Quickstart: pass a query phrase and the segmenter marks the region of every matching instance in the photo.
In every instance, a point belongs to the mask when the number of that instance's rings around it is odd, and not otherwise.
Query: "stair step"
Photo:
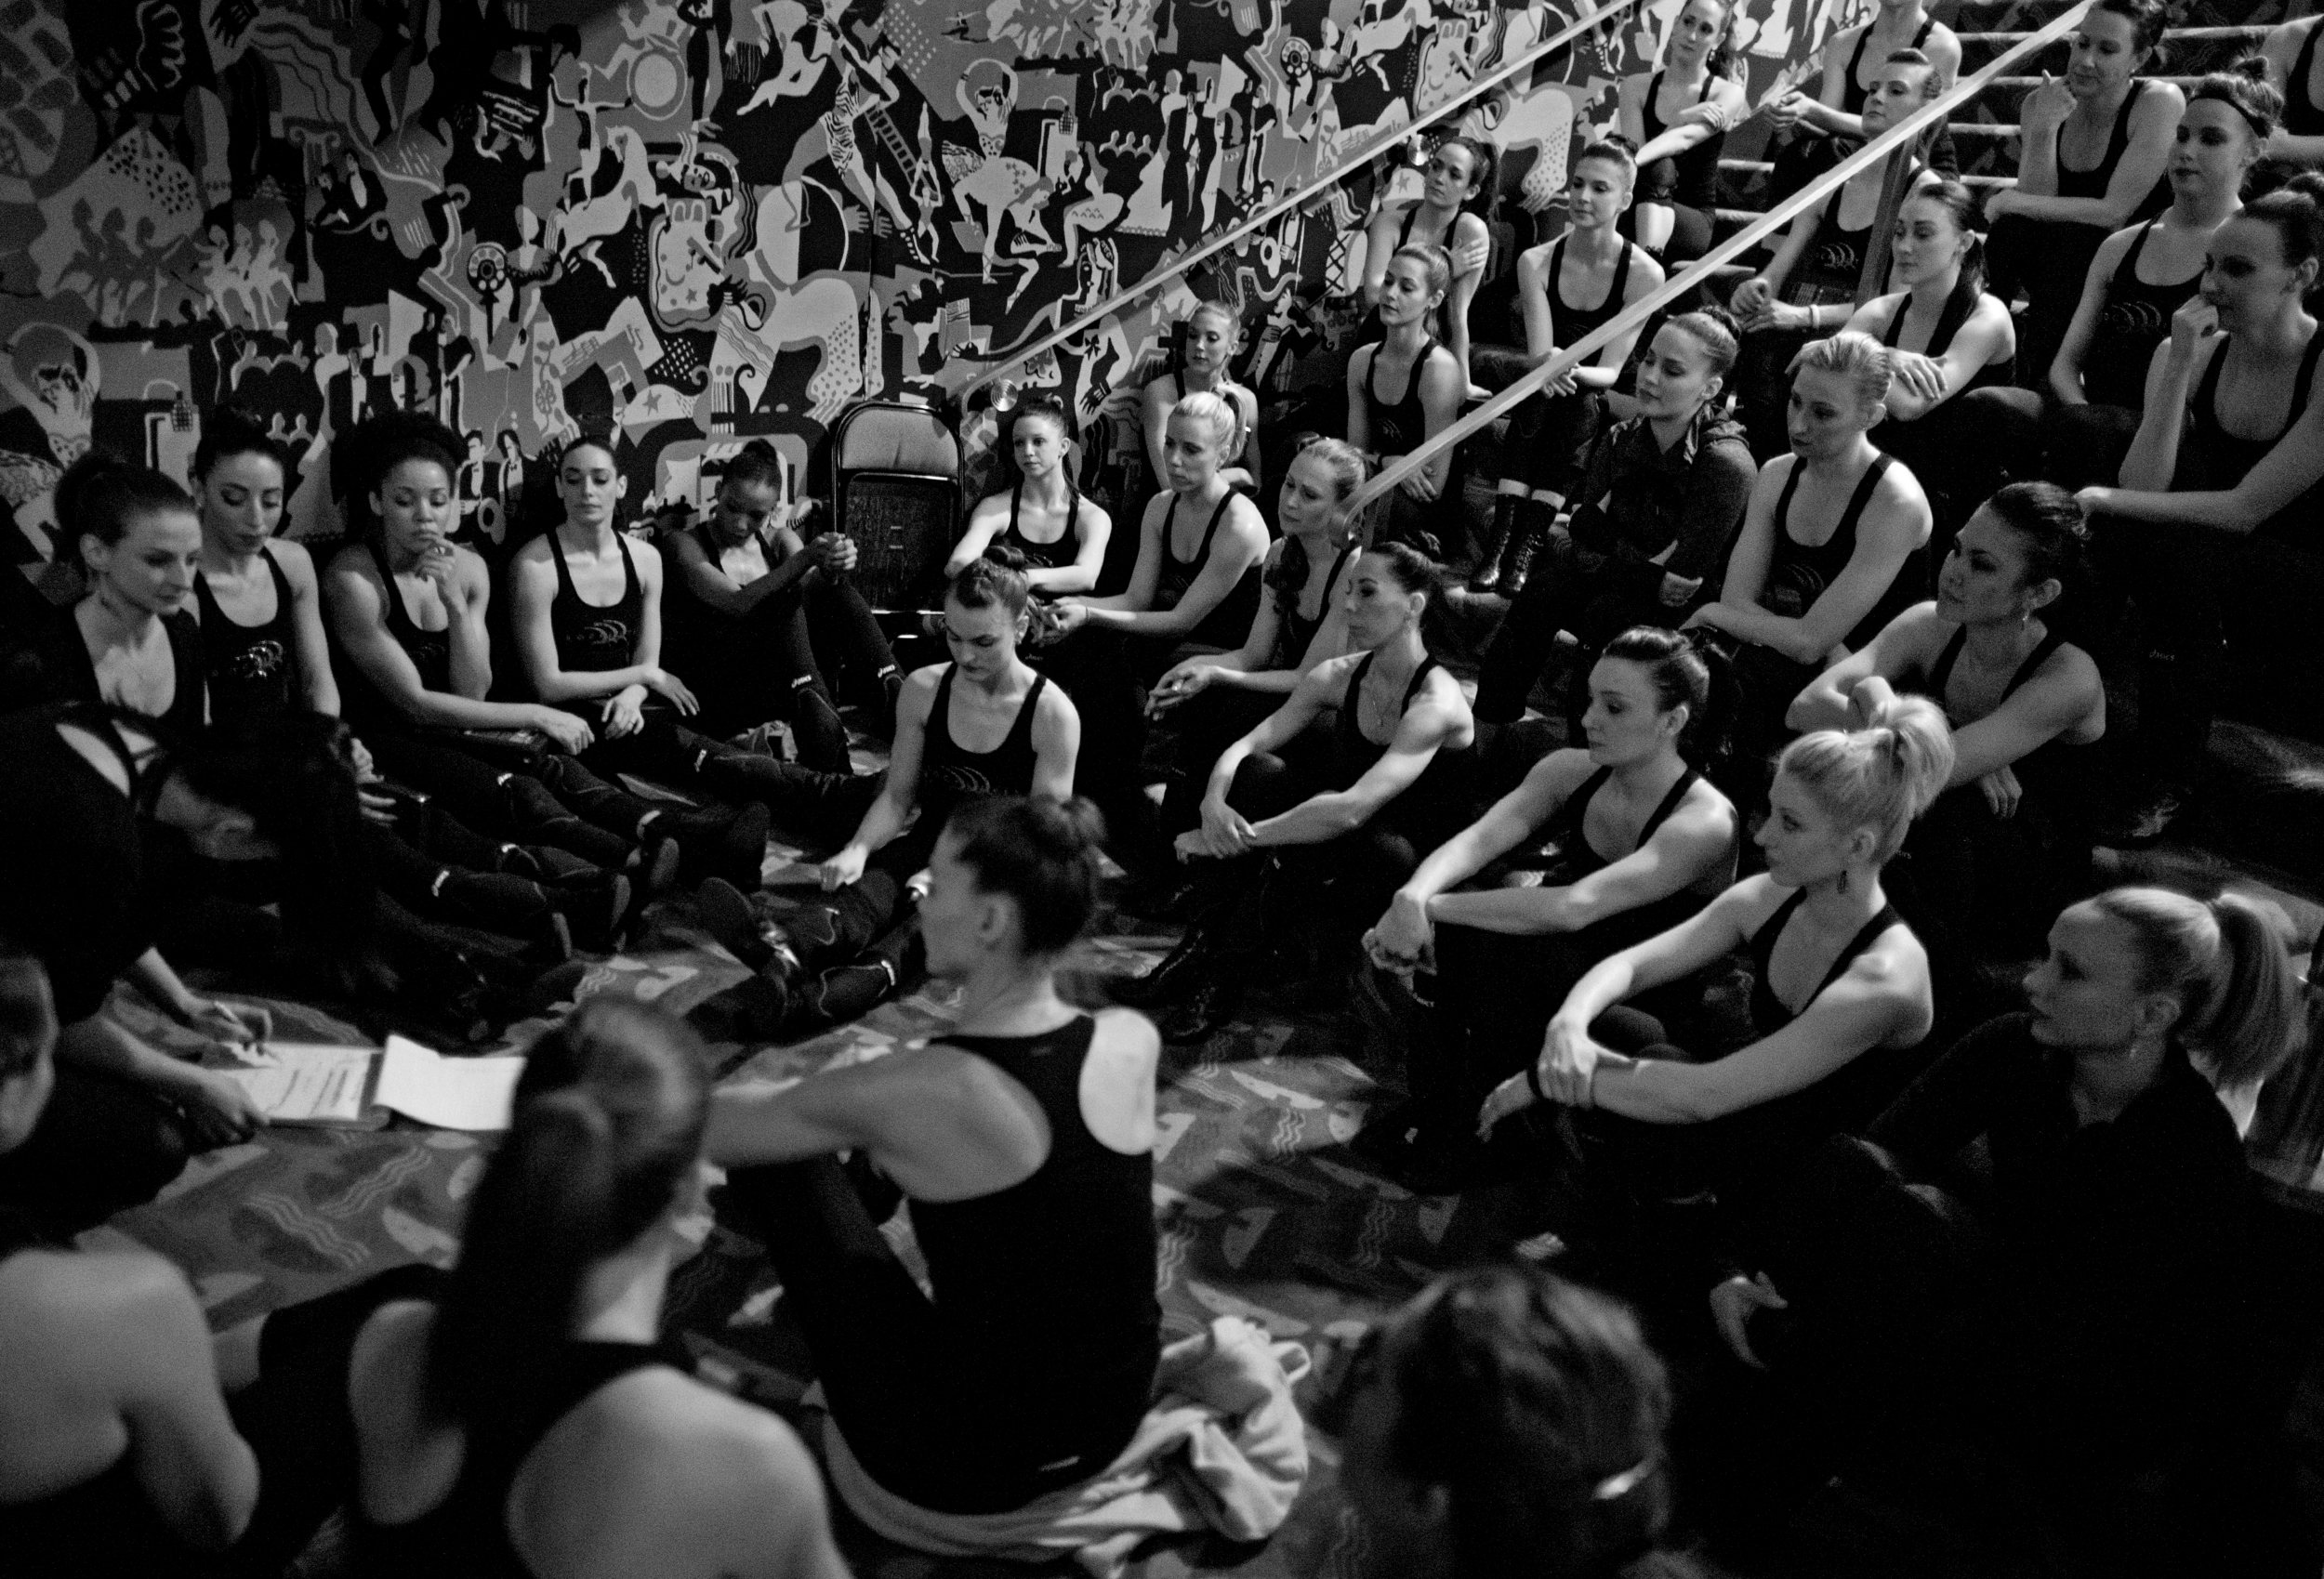
[[[2168,59],[2175,72],[2193,73],[2225,69],[2243,57],[2259,52],[2269,28],[2263,25],[2186,27],[2171,31],[2168,41]],[[1960,33],[1963,74],[1974,72],[2027,36],[2023,32]],[[2064,72],[2069,45],[2063,38],[2020,64],[2025,69]]]

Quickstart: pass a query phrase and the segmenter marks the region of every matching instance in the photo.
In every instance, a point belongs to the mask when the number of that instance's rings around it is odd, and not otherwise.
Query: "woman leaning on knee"
[[[1925,699],[1905,698],[1878,728],[1803,735],[1784,751],[1757,840],[1768,870],[1735,885],[1687,922],[1606,958],[1580,980],[1551,1020],[1538,1058],[1492,1091],[1480,1112],[1482,1129],[1543,1099],[1661,1127],[1730,1121],[1681,1161],[1695,1189],[1749,1182],[1802,1145],[1867,1120],[1903,1084],[1902,1056],[1926,1037],[1934,1014],[1926,953],[1886,900],[1880,874],[1950,773],[1953,748],[1941,712]],[[1659,1025],[1634,1012],[1609,1012],[1638,993],[1698,972],[1738,948],[1751,951],[1758,968],[1750,1011],[1755,1041],[1709,1062],[1690,1062],[1665,1043]],[[1613,1050],[1609,1038],[1644,1049],[1637,1057]]]

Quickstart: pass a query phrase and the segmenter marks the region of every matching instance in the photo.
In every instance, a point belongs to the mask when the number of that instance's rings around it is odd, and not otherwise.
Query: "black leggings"
[[[178,1177],[198,1146],[176,1108],[151,1089],[120,1077],[59,1062],[51,1096],[29,1138],[0,1158],[0,1200],[33,1217],[52,1236],[66,1240],[125,1209],[144,1204]]]
[[[574,757],[445,731],[425,735],[382,731],[365,741],[384,776],[442,800],[461,822],[483,832],[519,842],[554,845],[606,869],[620,869],[636,849],[638,824],[657,807],[601,778]]]
[[[1689,612],[1689,608],[1665,606],[1654,593],[1640,589],[1643,578],[1629,567],[1609,563],[1593,572],[1582,569],[1578,547],[1568,533],[1558,530],[1546,538],[1528,581],[1491,638],[1482,657],[1474,715],[1479,721],[1508,724],[1524,716],[1527,700],[1545,669],[1561,630],[1577,637],[1582,654],[1592,656],[1622,631],[1640,625],[1674,628]],[[1586,688],[1578,698],[1586,705]]]
[[[895,659],[872,611],[850,582],[832,583],[819,573],[761,601],[747,614],[736,619],[695,604],[684,611],[688,649],[693,656],[683,667],[701,701],[700,728],[710,735],[728,735],[774,717],[788,718],[799,739],[801,760],[837,770],[846,760],[847,739],[835,709],[842,699],[879,711],[884,702],[883,683],[896,670]]]
[[[1199,824],[1201,800],[1207,792],[1209,770],[1228,747],[1262,723],[1288,700],[1288,693],[1267,693],[1212,686],[1165,714],[1163,726],[1175,735],[1177,772],[1169,784],[1163,804],[1162,831],[1171,836]]]
[[[992,1337],[970,1329],[930,1299],[897,1257],[848,1172],[831,1157],[734,1171],[727,1188],[747,1230],[764,1243],[785,1290],[784,1306],[802,1326],[831,1411],[856,1459],[882,1488],[923,1507],[957,1514],[1003,1513],[1090,1477],[1124,1447],[1140,1416],[1089,1423],[1075,1432],[1037,1424],[1097,1414],[1066,1394],[1087,1380],[996,1370]]]
[[[2110,232],[2105,226],[2028,219],[2013,214],[1994,223],[1986,242],[1987,292],[2009,305],[2022,286],[2029,306],[2018,327],[2017,384],[2033,389],[2046,388],[2049,370],[2078,308],[2092,260]]]

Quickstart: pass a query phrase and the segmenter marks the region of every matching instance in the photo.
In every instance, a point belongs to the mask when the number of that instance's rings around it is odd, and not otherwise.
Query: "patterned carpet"
[[[1281,1337],[1311,1345],[1352,1333],[1443,1268],[1499,1246],[1527,1230],[1504,1194],[1424,1199],[1378,1177],[1344,1149],[1372,1105],[1393,1096],[1394,1058],[1343,1005],[1325,1013],[1262,996],[1204,1047],[1169,1049],[1163,1065],[1155,1209],[1162,1237],[1157,1283],[1169,1338],[1198,1331],[1216,1313],[1244,1314]],[[456,1257],[463,1204],[482,1172],[490,1140],[399,1125],[375,1132],[284,1129],[198,1159],[161,1199],[96,1231],[97,1243],[119,1234],[161,1253],[186,1270],[217,1329],[414,1259],[447,1265]],[[671,1319],[695,1352],[703,1378],[793,1415],[811,1369],[757,1243],[719,1225],[673,1282]],[[1353,1574],[1353,1534],[1334,1494],[1331,1447],[1319,1441],[1314,1476],[1286,1528],[1261,1548],[1181,1543],[1151,1551],[1131,1569],[1141,1577],[1233,1572],[1261,1579]],[[745,978],[744,968],[695,928],[683,901],[657,905],[638,948],[579,971],[573,998],[619,993],[687,1013]],[[801,1072],[930,1034],[948,1022],[948,995],[940,988],[884,1006],[862,1020],[794,1046],[715,1044],[730,1077]],[[1016,1565],[931,1559],[886,1544],[849,1522],[841,1535],[858,1572],[886,1578],[1024,1572]],[[1168,936],[1114,935],[1089,945],[1092,972],[1137,971],[1169,946]],[[277,1003],[278,1036],[320,1041],[361,1041],[353,1028],[304,1006]],[[909,1257],[908,1213],[891,1228]],[[508,1041],[523,1041],[531,1022],[512,1027]]]

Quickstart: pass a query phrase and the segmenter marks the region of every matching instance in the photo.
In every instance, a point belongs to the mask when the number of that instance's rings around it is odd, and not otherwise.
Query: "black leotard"
[[[590,605],[581,599],[574,586],[558,530],[548,533],[556,572],[557,590],[549,611],[553,640],[561,670],[574,672],[601,672],[626,667],[634,662],[635,644],[642,626],[644,595],[632,555],[618,532],[614,539],[625,567],[624,588],[620,600],[610,606]]]
[[[1636,251],[1634,243],[1623,241],[1614,278],[1605,297],[1595,308],[1582,308],[1570,303],[1562,296],[1562,270],[1566,238],[1561,236],[1553,244],[1548,266],[1548,282],[1552,297],[1554,339],[1562,347],[1570,347],[1614,318],[1622,310]]]
[[[1851,495],[1831,537],[1818,546],[1800,543],[1788,532],[1789,508],[1804,464],[1795,462],[1780,493],[1775,516],[1775,540],[1761,602],[1771,611],[1793,618],[1804,617],[1819,597],[1839,578],[1855,554],[1859,519],[1894,457],[1882,454],[1872,462]],[[1852,651],[1863,648],[1895,613],[1920,600],[1925,579],[1925,550],[1916,546],[1871,610],[1842,640]]]
[[[1172,496],[1163,525],[1160,567],[1154,598],[1154,612],[1174,610],[1203,572],[1220,524],[1237,496],[1232,490],[1220,500],[1193,559],[1182,561],[1173,555],[1172,539],[1177,498]],[[1260,595],[1262,560],[1249,566],[1241,579],[1199,623],[1178,639],[1187,644],[1230,649],[1239,647],[1256,612]]]
[[[1383,461],[1405,454],[1419,447],[1426,439],[1426,417],[1419,388],[1423,370],[1439,344],[1432,336],[1425,339],[1418,356],[1414,359],[1406,394],[1392,405],[1384,401],[1377,392],[1376,378],[1380,348],[1374,346],[1363,386],[1372,450]]]
[[[1279,669],[1296,668],[1328,616],[1331,599],[1343,566],[1361,550],[1359,544],[1352,543],[1341,548],[1327,576],[1315,616],[1310,618],[1299,613],[1300,595],[1295,591],[1277,599],[1278,633],[1270,666]]]
[[[100,703],[104,702],[94,663],[75,615],[75,604],[52,609],[31,626],[0,664],[0,711],[57,703]],[[152,720],[179,737],[199,730],[205,721],[206,690],[201,632],[191,614],[181,612],[159,617],[170,650],[175,690],[169,708]]]
[[[2324,34],[2324,23],[2310,29],[2287,77],[2285,101],[2281,121],[2282,129],[2290,135],[2304,137],[2324,135],[2324,108],[2310,99],[2308,87],[2319,34]]]
[[[2076,171],[2066,164],[2061,148],[2054,155],[2058,197],[2103,199],[2128,143],[2130,117],[2148,85],[2143,77],[2135,82],[2115,118],[2104,156],[2097,165],[2087,171]],[[2154,190],[2143,198],[2130,217],[2135,220],[2157,215],[2171,201],[2168,176],[2159,178]]]
[[[1716,130],[1701,141],[1678,153],[1655,162],[1646,168],[1650,171],[1667,163],[1670,172],[1670,200],[1694,208],[1709,209],[1715,205],[1715,180],[1726,134]],[[1666,129],[1655,110],[1665,73],[1659,70],[1652,74],[1641,105],[1643,129],[1645,142],[1651,142]],[[1706,99],[1713,78],[1707,72],[1697,93],[1697,104]],[[1642,181],[1647,178],[1647,171],[1641,171]]]
[[[100,709],[77,702],[32,708],[0,717],[0,818],[18,836],[0,844],[0,936],[42,961],[48,972],[58,1021],[68,1026],[93,1014],[103,1005],[114,980],[153,943],[152,907],[147,899],[138,795],[142,785],[137,769]],[[97,739],[112,746],[132,783],[125,796],[58,733],[59,721],[83,721]]]
[[[2233,339],[2224,339],[2206,368],[2188,410],[2170,492],[2232,491],[2299,420],[2306,408],[2324,344],[2324,331],[2312,336],[2296,375],[2285,428],[2266,439],[2247,439],[2229,434],[2221,426],[2215,409],[2216,388]],[[2319,482],[2255,529],[2254,534],[2310,549],[2317,543],[2319,520],[2324,522],[2324,482]]]
[[[1951,340],[1977,305],[1983,295],[1980,283],[1972,276],[1963,272],[1944,305],[1923,354],[1940,360],[1949,348]],[[2006,356],[1979,367],[1949,399],[1973,389],[2007,383],[2014,359]],[[1911,304],[1908,291],[1900,300],[1882,336],[1883,346],[1897,347]]]
[[[937,1039],[991,1063],[1023,1086],[1039,1105],[1050,1137],[1048,1155],[1032,1176],[1005,1190],[954,1202],[912,1201],[911,1217],[944,1326],[966,1338],[959,1355],[992,1379],[992,1398],[1007,1401],[1009,1419],[994,1423],[1032,1465],[1079,1457],[1084,1476],[1103,1467],[1128,1441],[1146,1410],[1159,1349],[1152,1156],[1117,1152],[1091,1134],[1081,1113],[1080,1081],[1097,1024],[1082,1015],[1051,1033],[1022,1037],[945,1035]]]
[[[2146,220],[2107,283],[2105,302],[2082,362],[2082,386],[2091,402],[2136,409],[2143,406],[2145,384],[2154,348],[2168,336],[2174,313],[2198,292],[2202,273],[2200,265],[2184,281],[2150,285],[2138,277],[2137,265],[2157,219]]]
[[[254,626],[239,625],[222,612],[204,574],[196,572],[194,586],[200,611],[202,640],[213,715],[217,721],[229,722],[280,714],[289,708],[296,679],[296,620],[291,586],[273,555],[262,547],[259,553],[270,571],[278,607],[272,619]]]
[[[1892,928],[1904,924],[1892,905],[1884,904],[1839,954],[1806,1004],[1795,1013],[1775,993],[1770,982],[1772,954],[1787,925],[1806,897],[1805,889],[1795,891],[1752,936],[1749,944],[1755,967],[1755,978],[1750,1010],[1756,1033],[1762,1038],[1774,1034],[1797,1019],[1870,947]]]
[[[1008,525],[996,540],[1018,549],[1032,569],[1065,569],[1075,564],[1081,544],[1078,520],[1080,499],[1077,490],[1068,487],[1068,511],[1064,531],[1057,540],[1038,543],[1024,536],[1018,524],[1023,483],[1019,482],[1011,491]]]
[[[575,1340],[557,1347],[538,1404],[517,1420],[470,1422],[460,1473],[443,1501],[414,1520],[391,1525],[375,1523],[354,1507],[350,1518],[357,1573],[380,1579],[420,1572],[463,1579],[535,1579],[507,1533],[508,1507],[512,1483],[529,1454],[562,1418],[613,1381],[659,1364],[691,1375],[693,1361],[675,1341],[654,1345]]]
[[[1049,682],[1046,676],[1035,678],[1002,744],[988,752],[972,752],[958,744],[949,730],[949,707],[956,667],[948,664],[940,679],[924,734],[918,796],[923,820],[936,829],[961,803],[996,795],[1029,795],[1032,791],[1038,758],[1031,737],[1038,697]]]

